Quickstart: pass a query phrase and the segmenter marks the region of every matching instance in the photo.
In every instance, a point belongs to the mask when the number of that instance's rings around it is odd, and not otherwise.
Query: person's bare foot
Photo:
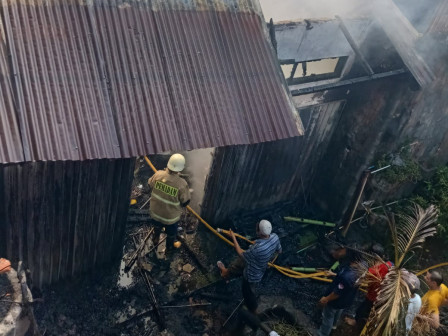
[[[228,270],[225,266],[221,261],[218,261],[217,263],[217,267],[219,268],[221,276],[222,277],[225,279],[227,279],[229,275],[229,271]]]
[[[356,320],[352,318],[349,317],[345,317],[344,321],[349,325],[351,326],[355,326],[356,324]]]

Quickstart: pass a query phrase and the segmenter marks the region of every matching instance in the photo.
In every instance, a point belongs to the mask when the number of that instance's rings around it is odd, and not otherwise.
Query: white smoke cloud
[[[196,211],[200,212],[200,204],[202,203],[204,194],[205,182],[207,176],[209,172],[212,161],[212,154],[214,150],[213,148],[202,149],[194,150],[182,153],[186,159],[186,170],[183,172],[189,176],[190,187],[192,191],[191,198],[191,205]]]
[[[267,21],[271,18],[276,22],[285,21],[295,21],[305,19],[314,19],[333,18],[337,15],[345,17],[358,17],[366,14],[366,0],[259,0],[262,8],[264,16]]]

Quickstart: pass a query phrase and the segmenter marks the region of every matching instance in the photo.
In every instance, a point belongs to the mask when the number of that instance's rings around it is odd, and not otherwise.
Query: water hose
[[[234,233],[234,234],[236,237],[241,239],[251,244],[254,244],[254,242],[241,235],[237,233]],[[220,228],[217,228],[217,231],[220,233],[224,233],[230,236],[230,232],[229,230],[225,230]]]
[[[333,281],[330,279],[320,277],[326,274],[324,272],[320,272],[312,274],[305,274],[300,272],[294,271],[288,268],[279,266],[272,263],[268,263],[268,266],[275,268],[276,270],[285,275],[292,278],[301,279],[309,278],[325,282],[331,282]],[[186,206],[187,210],[191,212],[198,220],[208,228],[211,232],[231,246],[234,247],[234,245],[232,242],[222,235],[210,225],[197,213],[189,206]],[[150,167],[154,173],[158,171],[146,155],[144,157],[145,161]],[[242,236],[238,235],[240,238],[252,243],[254,243]],[[223,233],[226,230],[222,230]]]
[[[443,262],[445,263],[441,263],[427,268],[417,273],[416,275],[419,276],[424,274],[430,270],[441,267],[448,266],[448,262]]]

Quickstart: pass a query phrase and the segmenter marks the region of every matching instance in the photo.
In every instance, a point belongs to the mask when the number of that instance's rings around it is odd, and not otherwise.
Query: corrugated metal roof
[[[7,45],[11,54],[12,71],[16,74],[15,79],[17,114],[21,123],[25,160],[81,160],[85,159],[129,157],[171,150],[189,149],[269,141],[300,135],[301,124],[286,89],[274,54],[267,38],[258,3],[251,0],[233,0],[193,1],[180,0],[158,1],[88,1],[86,6],[76,0],[22,1],[6,0],[2,6]],[[2,147],[9,148],[10,141],[2,141]],[[2,162],[19,161],[10,159],[1,157]]]
[[[7,51],[4,43],[0,43],[0,91],[1,89],[0,99],[0,162],[18,162],[24,160],[22,142],[20,137],[19,124],[14,108],[14,103],[10,69],[7,62]]]
[[[332,20],[333,21],[309,20],[310,24],[312,25],[312,29],[306,29],[307,23],[302,21],[277,24],[275,27],[275,33],[277,44],[278,59],[282,60],[294,60],[297,62],[317,60],[327,58],[347,56],[353,54],[353,50],[339,27],[338,21]],[[371,22],[369,19],[352,19],[344,21],[354,40],[359,44],[364,40],[368,28]]]

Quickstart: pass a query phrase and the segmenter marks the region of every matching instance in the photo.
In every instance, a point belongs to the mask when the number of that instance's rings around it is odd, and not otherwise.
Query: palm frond
[[[404,326],[404,317],[406,314],[406,306],[410,297],[410,293],[406,280],[409,280],[409,273],[403,267],[405,259],[410,257],[410,253],[421,247],[427,237],[433,236],[436,232],[438,211],[436,207],[432,205],[425,209],[415,204],[412,215],[404,215],[400,216],[400,221],[397,226],[394,215],[385,211],[390,228],[395,250],[395,266],[391,268],[384,279],[381,283],[377,298],[369,318],[365,335],[378,336],[389,336],[402,334]],[[423,322],[420,325],[416,323],[416,330],[427,330]],[[367,272],[364,276],[364,280],[368,278]]]
[[[381,284],[377,299],[375,302],[373,310],[368,323],[367,335],[376,336],[387,336],[398,335],[403,327],[402,323],[404,320],[405,309],[404,308],[410,297],[410,293],[404,277],[404,270],[398,268],[392,267]]]
[[[398,255],[398,259],[396,263],[396,267],[400,267],[407,254],[412,251],[418,248],[421,248],[425,239],[437,233],[437,228],[436,230],[438,211],[436,207],[432,205],[425,209],[416,204],[415,203],[412,216],[402,214],[400,224],[396,229],[397,234],[395,244]]]
[[[357,279],[357,285],[366,286],[370,285],[372,283],[381,283],[382,279],[373,274],[369,272],[369,269],[375,266],[380,265],[386,262],[379,256],[375,254],[360,251],[362,254],[362,259],[351,266],[356,275]]]
[[[394,260],[395,264],[397,264],[399,260],[399,255],[397,245],[398,247],[398,237],[397,228],[395,220],[394,214],[386,211],[384,207],[383,206],[383,210],[386,216],[387,221],[391,232],[392,241],[394,248],[394,255],[395,259]]]

